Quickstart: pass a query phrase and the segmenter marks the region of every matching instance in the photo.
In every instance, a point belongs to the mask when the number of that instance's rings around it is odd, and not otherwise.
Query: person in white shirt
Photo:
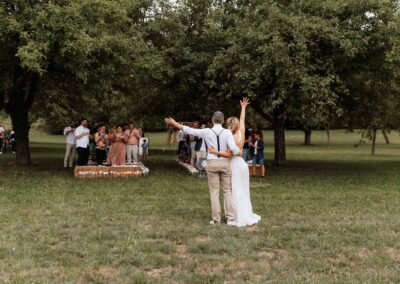
[[[65,127],[63,133],[66,137],[66,151],[64,161],[64,168],[71,167],[69,168],[73,167],[74,157],[75,155],[76,141],[74,133],[75,129],[75,123],[71,123],[69,126]]]
[[[209,152],[207,155],[207,172],[212,211],[212,220],[209,224],[219,224],[221,221],[221,210],[219,197],[220,187],[221,186],[224,193],[225,209],[225,215],[228,225],[234,225],[235,212],[232,204],[231,187],[231,175],[230,160],[215,154]],[[224,116],[222,112],[218,111],[213,114],[212,121],[214,125],[213,128],[196,129],[181,125],[172,118],[165,118],[165,122],[169,125],[172,125],[190,135],[196,136],[204,140],[208,147],[213,147],[219,151],[227,151],[228,149],[236,156],[242,154],[235,142],[231,131],[223,128]]]
[[[87,165],[90,153],[88,145],[89,143],[89,137],[90,131],[87,127],[88,123],[87,119],[81,119],[81,122],[80,120],[81,125],[75,129],[74,133],[76,141],[76,149],[78,153],[78,160],[77,164],[78,166],[82,166]]]

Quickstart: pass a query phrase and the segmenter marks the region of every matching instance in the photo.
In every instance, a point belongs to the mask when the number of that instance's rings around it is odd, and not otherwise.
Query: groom
[[[227,225],[234,225],[235,212],[232,204],[231,187],[231,175],[230,160],[226,158],[221,157],[214,154],[208,153],[207,158],[207,170],[212,212],[212,220],[209,224],[219,224],[221,220],[221,210],[219,198],[220,186],[222,187],[224,193],[225,207],[225,215],[227,219]],[[223,128],[224,116],[222,112],[218,111],[213,114],[212,121],[214,125],[213,128],[196,129],[181,125],[172,118],[165,118],[165,122],[170,125],[182,130],[187,134],[202,138],[206,143],[209,148],[212,147],[221,151],[225,151],[228,149],[235,155],[240,155],[240,151],[235,142],[231,131]]]

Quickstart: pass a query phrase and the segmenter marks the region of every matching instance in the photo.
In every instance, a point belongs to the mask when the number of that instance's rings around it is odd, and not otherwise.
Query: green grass
[[[254,211],[263,217],[259,225],[244,229],[232,228],[225,225],[215,227],[209,226],[210,208],[207,181],[189,176],[174,163],[172,148],[163,145],[164,134],[150,134],[152,154],[146,164],[150,169],[150,175],[142,179],[86,180],[75,179],[71,171],[62,168],[64,146],[62,137],[36,134],[32,136],[32,156],[36,165],[30,169],[15,169],[12,165],[12,154],[0,155],[0,282],[25,283],[58,283],[62,282],[79,283],[94,282],[143,283],[164,282],[201,283],[243,282],[262,283],[400,283],[400,137],[396,132],[391,135],[392,144],[384,145],[380,137],[376,156],[370,156],[370,145],[352,146],[360,140],[357,133],[347,134],[343,131],[332,131],[332,144],[327,146],[324,132],[313,132],[313,146],[302,146],[302,132],[287,131],[288,166],[279,169],[268,167],[266,179],[254,178],[251,191]],[[266,157],[272,159],[272,132],[264,132],[267,144]]]

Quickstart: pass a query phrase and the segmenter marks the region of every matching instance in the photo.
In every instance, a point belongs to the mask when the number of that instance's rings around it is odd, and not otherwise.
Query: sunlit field
[[[150,157],[144,162],[150,170],[149,176],[140,179],[84,180],[74,178],[72,170],[63,169],[64,137],[34,133],[31,138],[32,155],[34,166],[28,169],[15,169],[11,152],[0,155],[0,283],[61,283],[111,282],[126,283],[242,283],[246,282],[257,283],[400,283],[400,135],[394,132],[390,135],[391,145],[384,144],[383,138],[379,136],[376,155],[371,157],[369,143],[354,147],[359,140],[359,133],[348,133],[339,130],[331,132],[331,144],[327,145],[325,131],[315,131],[312,136],[312,146],[302,146],[303,134],[299,131],[286,131],[288,165],[279,169],[267,165],[266,178],[253,178],[250,183],[254,211],[263,217],[257,226],[241,229],[224,225],[208,226],[211,214],[207,180],[192,177],[176,165],[174,153],[175,146],[165,146],[165,133],[150,133]],[[265,155],[270,162],[273,158],[272,132],[265,131],[266,150]]]

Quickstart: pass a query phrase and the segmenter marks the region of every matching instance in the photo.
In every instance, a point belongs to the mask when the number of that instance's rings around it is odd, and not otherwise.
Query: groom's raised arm
[[[196,136],[204,138],[205,134],[207,133],[207,129],[197,129],[186,126],[183,125],[178,123],[172,118],[165,118],[165,122],[169,125],[176,127],[178,129],[182,130],[186,133],[190,135]]]

